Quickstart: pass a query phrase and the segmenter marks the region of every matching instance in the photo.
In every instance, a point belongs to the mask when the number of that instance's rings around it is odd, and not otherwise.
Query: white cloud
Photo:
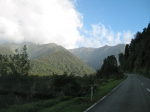
[[[115,45],[119,43],[129,43],[133,35],[130,31],[126,31],[120,32],[115,33],[111,28],[111,26],[110,25],[107,29],[105,25],[101,24],[94,24],[91,26],[93,30],[89,31],[83,28],[83,15],[76,10],[75,8],[77,0],[0,0],[0,43],[9,42],[21,43],[21,42],[25,41],[37,43],[41,44],[50,43],[55,43],[61,45],[66,48],[74,48],[79,46],[94,47],[98,47],[106,45]],[[84,31],[85,35],[81,35]],[[87,37],[84,36],[86,35]]]
[[[74,4],[75,0],[69,1],[71,0],[1,0],[0,3],[0,42],[14,42],[18,43],[21,42],[26,41],[43,44],[44,43],[49,43],[53,42],[57,44],[61,45],[67,48],[70,48],[77,47],[77,42],[81,40],[82,37],[80,35],[78,29],[83,27],[82,26],[82,15],[78,12],[75,9]]]
[[[125,32],[123,32],[123,42],[127,44],[131,42],[131,40],[133,37],[134,33],[133,33],[129,31]]]
[[[126,43],[124,44],[130,43],[132,36],[133,38],[133,33],[132,33],[129,31],[118,32],[116,33],[112,30],[110,26],[107,29],[104,24],[98,23],[100,24],[93,24],[92,26],[92,30],[90,31],[84,30],[87,35],[90,35],[89,38],[85,38],[85,36],[82,42],[83,46],[90,47],[100,47],[106,45],[114,46],[115,45],[121,43]]]

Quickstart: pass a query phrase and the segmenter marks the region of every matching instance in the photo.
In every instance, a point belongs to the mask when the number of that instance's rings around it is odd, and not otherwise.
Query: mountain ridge
[[[75,55],[80,59],[84,61],[85,63],[91,67],[96,70],[100,68],[104,59],[108,56],[111,55],[115,55],[118,60],[118,54],[122,52],[124,52],[125,46],[125,44],[117,44],[119,45],[111,46],[105,45],[105,46],[97,48],[88,48],[84,47],[72,49],[69,49],[69,51]]]
[[[64,72],[73,73],[81,76],[85,74],[91,74],[95,72],[94,69],[93,69],[86,64],[81,60],[71,53],[66,49],[65,48],[54,43],[44,44],[42,45],[25,42],[26,43],[16,44],[8,44],[0,45],[0,49],[4,49],[2,48],[5,47],[9,50],[7,51],[10,52],[12,51],[14,54],[13,50],[18,49],[19,51],[23,48],[24,44],[27,46],[27,50],[29,57],[30,61],[31,59],[31,64],[32,68],[30,73],[34,74],[43,75],[50,75],[54,73],[64,74],[62,73]],[[4,52],[3,54],[5,54]]]

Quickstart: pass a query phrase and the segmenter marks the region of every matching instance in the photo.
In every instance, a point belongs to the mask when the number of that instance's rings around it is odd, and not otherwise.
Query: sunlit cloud
[[[123,32],[122,36],[123,34],[123,42],[127,44],[128,44],[132,41],[131,40],[134,36],[132,35],[136,34],[129,31],[125,32]]]
[[[81,37],[79,32],[78,29],[82,28],[82,14],[81,14],[75,10],[75,6],[74,5],[75,1],[73,0],[72,1],[68,0],[1,0],[0,3],[0,42],[13,42],[17,43],[21,42],[26,41],[42,44],[47,43],[55,43],[63,46],[67,48],[77,47],[77,42],[81,40]]]
[[[68,49],[71,48],[79,47],[83,46],[88,47],[100,47],[106,45],[115,45],[121,43],[129,43],[134,34],[129,31],[124,31],[115,33],[109,25],[108,29],[104,24],[98,23],[100,24],[92,24],[91,26],[91,30],[88,30],[84,29],[83,18],[83,14],[82,14],[76,10],[76,0],[0,0],[0,43],[11,42],[17,43],[21,43],[25,41],[39,44],[54,43],[55,43],[64,47]]]
[[[88,38],[86,37],[85,36],[82,42],[83,46],[90,47],[101,47],[105,45],[108,45],[113,46],[117,44],[124,43],[126,44],[130,42],[133,37],[133,34],[135,34],[129,31],[124,31],[115,33],[111,28],[110,25],[107,29],[106,26],[104,24],[98,23],[100,24],[95,24],[91,25],[92,29],[91,31],[84,30],[87,36],[88,34],[89,36]]]

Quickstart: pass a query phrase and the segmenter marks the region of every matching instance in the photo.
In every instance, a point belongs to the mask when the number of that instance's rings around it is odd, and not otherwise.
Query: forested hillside
[[[125,48],[125,54],[121,53],[119,55],[120,66],[122,70],[122,71],[129,72],[135,72],[145,76],[150,77],[150,22],[147,27],[148,28],[144,28],[142,32],[137,32],[134,39],[131,40],[130,44],[127,44]]]
[[[115,46],[110,46],[106,45],[102,47],[98,48],[89,48],[81,47],[83,48],[70,49],[69,51],[85,62],[85,63],[91,67],[96,70],[100,68],[102,66],[103,60],[107,57],[111,55],[115,55],[115,56],[117,59],[118,61],[118,54],[120,53],[124,53],[125,45],[126,44],[119,44]]]
[[[54,43],[44,44],[41,45],[32,43],[30,42],[24,42],[20,44],[10,43],[1,44],[0,47],[1,50],[5,51],[3,54],[7,53],[5,52],[10,53],[15,53],[15,50],[18,49],[19,51],[22,50],[23,46],[26,45],[28,50],[27,49],[27,53],[29,54],[29,59],[36,59],[43,56],[48,53],[53,52],[60,50],[62,50],[60,51],[67,50],[61,46],[58,45]]]
[[[2,44],[0,47],[0,54],[5,54],[9,55],[11,54],[15,54],[15,49],[18,49],[19,52],[23,47],[25,44],[28,50],[27,51],[28,55],[29,53],[29,58],[31,61],[31,68],[30,73],[33,75],[51,75],[54,73],[62,74],[65,72],[72,73],[74,74],[83,76],[85,74],[91,74],[95,72],[92,68],[87,65],[82,61],[75,56],[67,50],[61,46],[57,45],[53,43],[41,45],[31,43],[27,42],[25,42],[21,44]]]
[[[47,75],[55,73],[62,74],[63,74],[63,72],[73,73],[74,74],[82,76],[85,74],[91,74],[95,72],[93,69],[80,60],[75,56],[66,50],[67,51],[63,50],[65,51],[57,51],[49,53],[39,58],[32,61],[31,63],[32,67],[31,71],[33,74],[37,74],[42,75],[42,74]]]

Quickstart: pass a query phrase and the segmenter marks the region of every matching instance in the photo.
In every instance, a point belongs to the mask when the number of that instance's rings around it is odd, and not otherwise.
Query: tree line
[[[120,66],[121,70],[125,72],[131,72],[138,73],[147,77],[150,77],[150,22],[147,27],[148,28],[144,28],[142,32],[139,32],[139,31],[135,34],[135,38],[131,40],[130,44],[126,44],[125,48],[125,52],[124,54],[122,53],[119,54],[119,58]]]
[[[23,48],[23,50],[20,54],[16,48],[15,52],[17,53],[12,56],[12,55],[7,56],[9,55],[1,55],[0,53],[0,74],[1,76],[14,75],[25,75],[27,76],[29,72],[30,68],[30,63],[28,58],[27,49],[26,44]]]
[[[116,57],[114,55],[110,55],[112,56],[109,56],[103,60],[103,63],[100,69],[98,69],[96,73],[96,77],[101,78],[107,78],[105,79],[112,78],[119,79],[123,77],[124,76],[122,72],[121,72],[118,64],[117,61]]]

